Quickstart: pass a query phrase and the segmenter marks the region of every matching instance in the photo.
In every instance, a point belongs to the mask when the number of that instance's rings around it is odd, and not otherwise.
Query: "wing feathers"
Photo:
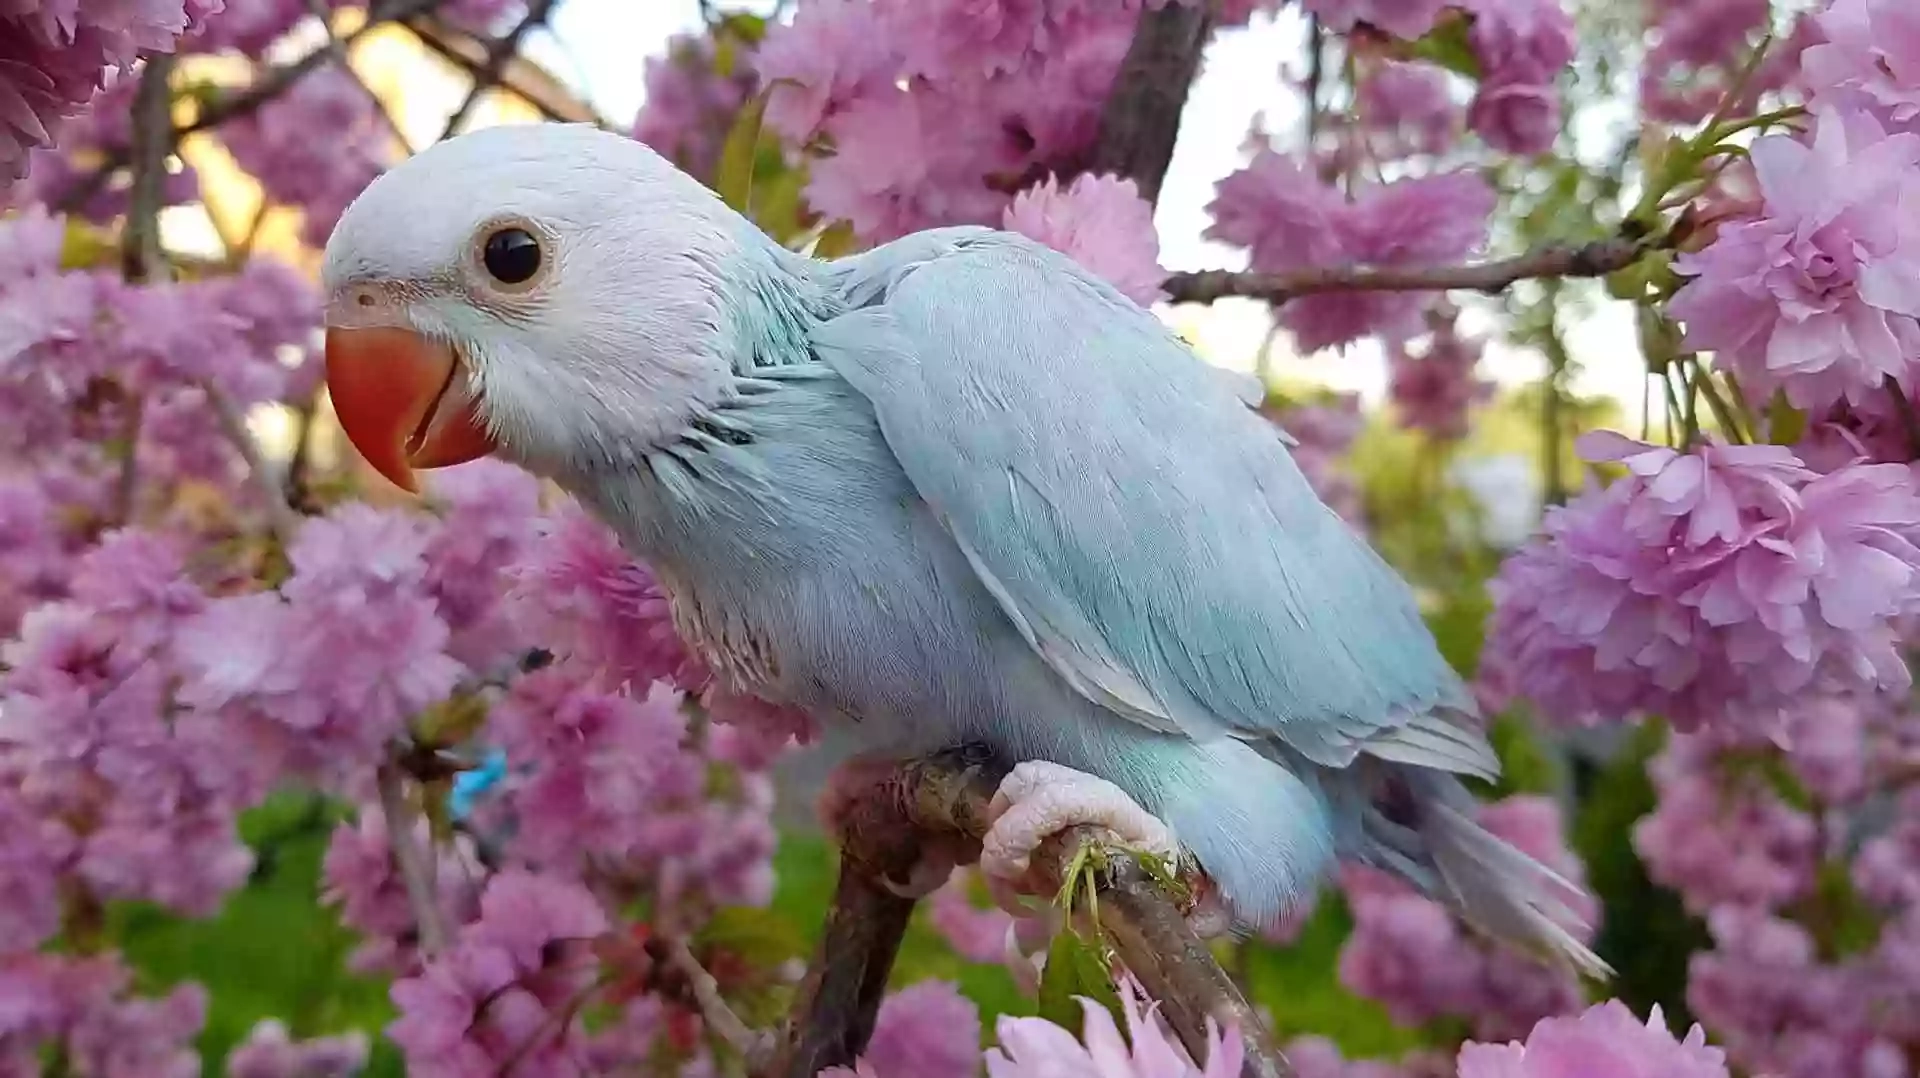
[[[964,551],[979,578],[1041,657],[1085,698],[1156,731],[1282,741],[1313,763],[1342,768],[1359,752],[1467,774],[1486,774],[1492,755],[1473,735],[1423,714],[1472,702],[1434,645],[1404,584],[1309,488],[1274,427],[1248,407],[1254,387],[1202,363],[1160,322],[1057,253],[1005,233],[954,231],[834,264],[829,275],[856,309],[816,329],[815,353],[871,401],[883,435],[916,488]]]

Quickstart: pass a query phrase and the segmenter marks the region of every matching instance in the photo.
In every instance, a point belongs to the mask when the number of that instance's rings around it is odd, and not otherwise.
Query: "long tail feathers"
[[[1376,817],[1369,829],[1375,862],[1394,871],[1451,908],[1480,931],[1560,965],[1570,965],[1584,975],[1604,980],[1614,974],[1609,965],[1573,935],[1568,926],[1581,927],[1584,921],[1570,904],[1584,893],[1579,886],[1482,827],[1474,817],[1472,796],[1452,775],[1404,767],[1399,774],[1411,787],[1417,813],[1414,834]],[[1388,831],[1399,831],[1399,838],[1389,838]]]

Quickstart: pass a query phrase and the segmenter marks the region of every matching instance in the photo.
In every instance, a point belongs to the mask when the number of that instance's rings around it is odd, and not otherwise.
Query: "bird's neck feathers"
[[[687,244],[683,233],[677,255],[659,254],[665,243],[652,246],[646,269],[608,274],[627,279],[592,305],[564,313],[567,333],[561,369],[524,367],[539,372],[544,384],[521,384],[502,396],[530,410],[519,422],[504,416],[508,429],[519,426],[531,433],[525,465],[565,482],[575,474],[630,469],[702,431],[735,402],[755,371],[804,361],[811,324],[833,313],[831,294],[810,267],[811,260],[782,249],[744,219],[707,226],[696,244]],[[649,251],[644,236],[635,249]]]

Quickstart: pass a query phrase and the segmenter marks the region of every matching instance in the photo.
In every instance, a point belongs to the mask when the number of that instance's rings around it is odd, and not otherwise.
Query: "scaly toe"
[[[1092,825],[1112,831],[1122,845],[1170,858],[1178,854],[1178,844],[1171,830],[1110,781],[1041,760],[1019,764],[1002,782],[988,808],[991,825],[983,841],[980,864],[985,875],[1022,884],[1030,870],[1032,854],[1050,837],[1073,826]]]

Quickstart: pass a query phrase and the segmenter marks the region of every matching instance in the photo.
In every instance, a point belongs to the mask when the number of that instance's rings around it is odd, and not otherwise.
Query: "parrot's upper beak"
[[[411,494],[419,492],[414,470],[448,466],[474,460],[495,451],[497,447],[477,412],[477,395],[471,389],[455,349],[409,330],[384,327],[328,328],[325,349],[328,389],[337,415],[349,440],[379,473]]]

